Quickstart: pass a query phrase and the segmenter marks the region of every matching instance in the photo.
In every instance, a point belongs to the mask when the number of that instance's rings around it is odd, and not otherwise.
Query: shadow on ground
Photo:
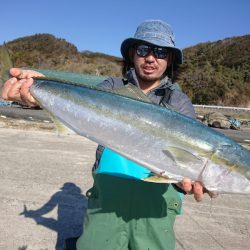
[[[24,204],[24,211],[19,215],[23,215],[27,218],[31,218],[35,220],[38,225],[41,225],[54,231],[57,233],[57,239],[55,247],[56,250],[62,249],[63,245],[65,239],[73,237],[77,237],[82,234],[84,216],[86,207],[86,197],[81,194],[81,189],[73,183],[68,182],[63,185],[60,190],[53,195],[48,202],[46,202],[43,206],[36,210],[29,210]],[[57,205],[57,219],[44,217],[44,216],[53,210]],[[28,248],[28,246],[21,246],[18,250],[23,250]]]

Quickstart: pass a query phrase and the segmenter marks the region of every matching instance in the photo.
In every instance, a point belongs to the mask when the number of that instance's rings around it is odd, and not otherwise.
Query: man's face
[[[157,58],[157,57],[154,52],[155,51],[149,50],[148,54],[146,53],[140,55],[136,52],[138,48],[134,48],[130,50],[131,55],[131,59],[133,60],[134,65],[138,80],[140,83],[144,83],[153,84],[160,83],[160,79],[161,80],[163,75],[166,70],[168,65],[171,63],[169,59],[171,54],[167,54],[166,58],[160,59],[162,58]],[[146,54],[145,56],[143,55]]]

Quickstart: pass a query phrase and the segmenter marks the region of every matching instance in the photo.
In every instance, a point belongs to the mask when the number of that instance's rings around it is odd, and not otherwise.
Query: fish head
[[[233,169],[227,168],[225,168],[225,166],[221,164],[217,164],[210,160],[209,160],[206,166],[201,173],[199,177],[199,181],[201,181],[206,188],[208,190],[212,192],[214,191],[218,193],[231,193],[246,194],[250,194],[250,181],[249,176],[247,176]],[[250,174],[250,172],[247,173]]]

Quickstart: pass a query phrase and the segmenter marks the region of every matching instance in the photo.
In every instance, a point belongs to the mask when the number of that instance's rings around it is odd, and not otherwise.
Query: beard
[[[143,73],[142,71],[138,70],[138,71],[135,69],[138,81],[141,82],[141,81],[147,83],[151,84],[157,82],[161,81],[165,76],[165,74],[159,75],[161,76],[155,75],[148,75]]]
[[[166,69],[163,64],[159,65],[155,63],[154,63],[142,62],[144,63],[136,63],[134,66],[135,72],[137,76],[137,78],[139,82],[143,82],[146,84],[154,84],[158,82],[158,83],[165,77],[166,73]]]
[[[153,83],[158,81],[162,81],[160,80],[164,77],[163,76],[159,77],[150,76],[146,75],[139,75],[138,73],[137,77],[140,82],[140,80],[147,83]]]

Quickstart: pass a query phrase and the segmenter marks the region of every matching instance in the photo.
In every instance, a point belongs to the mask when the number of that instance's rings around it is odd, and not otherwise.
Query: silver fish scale
[[[250,169],[250,153],[232,140],[195,120],[182,115],[174,111],[146,102],[88,86],[79,86],[46,80],[38,80],[31,88],[32,94],[44,108],[77,133],[109,148],[156,173],[181,181],[184,175],[194,180],[201,180],[208,189],[221,192],[244,193],[250,193],[249,173]]]

